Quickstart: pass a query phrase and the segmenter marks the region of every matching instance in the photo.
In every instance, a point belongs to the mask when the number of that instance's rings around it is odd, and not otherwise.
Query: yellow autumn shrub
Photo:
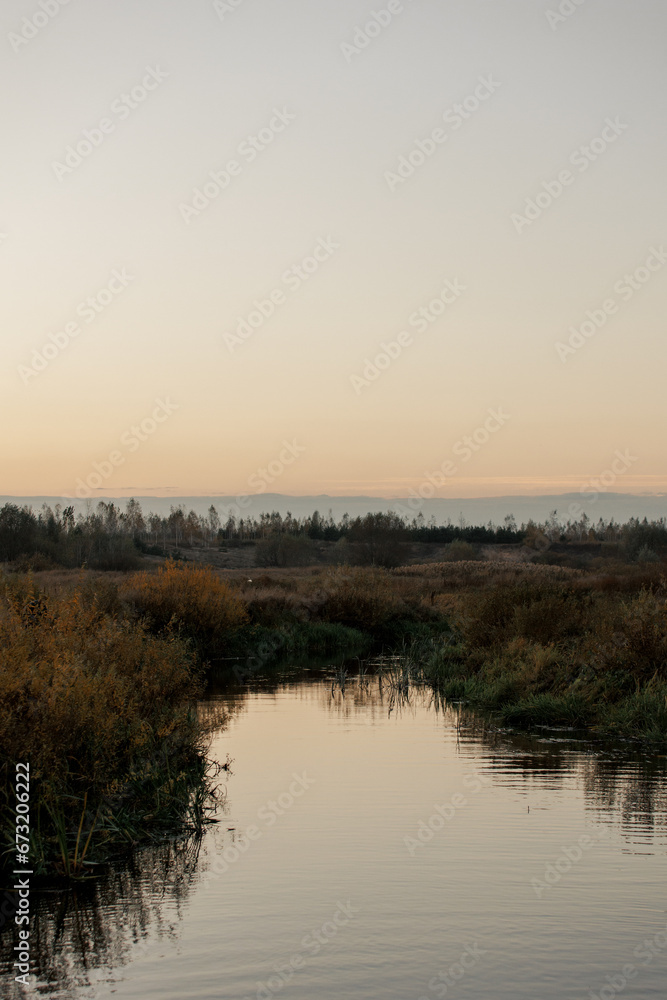
[[[124,593],[139,613],[148,616],[157,627],[163,628],[171,622],[182,624],[191,634],[202,634],[208,638],[243,625],[249,620],[246,604],[233,587],[221,578],[212,567],[178,563],[170,560],[155,572],[142,571],[134,574],[128,579]]]
[[[175,755],[203,743],[190,706],[201,687],[192,654],[175,634],[152,635],[141,622],[109,617],[95,602],[84,601],[80,588],[65,596],[48,596],[22,584],[11,586],[5,584],[0,593],[0,753],[5,762],[30,761],[32,774],[57,786],[71,781],[83,788],[94,787],[101,792],[111,783],[123,779],[138,760],[149,760],[168,732],[171,750]]]

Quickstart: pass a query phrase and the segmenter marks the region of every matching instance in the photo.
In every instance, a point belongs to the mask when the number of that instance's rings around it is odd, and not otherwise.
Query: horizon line
[[[266,492],[253,494],[203,492],[158,494],[144,493],[137,490],[117,495],[100,492],[99,496],[83,497],[53,493],[31,494],[8,493],[0,495],[3,499],[30,500],[70,500],[79,502],[92,501],[138,499],[151,500],[204,499],[235,500],[241,496],[256,500],[266,497],[274,497],[286,499],[325,499],[338,501],[347,500],[379,500],[387,502],[396,501],[414,500],[415,496],[362,493],[339,494],[317,493],[305,493],[295,494]],[[539,492],[488,494],[472,496],[436,496],[419,498],[425,503],[438,502],[520,499],[525,498],[530,499],[568,497],[575,496],[590,500],[590,495],[576,490],[559,492]],[[607,497],[650,498],[659,499],[667,497],[667,491],[654,492],[644,491],[637,493],[632,492],[598,491],[598,498]]]

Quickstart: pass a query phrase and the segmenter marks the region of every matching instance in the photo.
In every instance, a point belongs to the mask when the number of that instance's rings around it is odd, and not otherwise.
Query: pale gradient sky
[[[611,488],[622,493],[667,490],[664,460],[667,262],[628,298],[613,286],[667,242],[666,6],[663,0],[587,0],[553,29],[546,16],[558,0],[407,0],[388,26],[348,62],[340,46],[389,1],[315,0],[244,0],[222,17],[208,0],[71,0],[24,44],[10,38],[41,10],[37,0],[4,0],[1,13],[3,182],[0,188],[1,394],[4,409],[0,493],[69,495],[117,450],[117,466],[93,494],[252,494],[249,478],[280,456],[286,440],[305,450],[270,485],[271,492],[400,495],[417,486],[499,407],[510,419],[440,487],[442,497],[574,490],[611,467],[617,448],[634,460]],[[36,375],[25,372],[52,335],[77,319],[77,305],[106,286],[114,268],[134,277],[92,324],[78,316],[81,332]],[[442,125],[448,138],[412,177],[392,191],[385,177],[420,140]],[[241,174],[188,225],[179,206],[192,202],[193,190],[234,158]],[[254,304],[280,287],[286,299],[248,340],[230,352],[224,341]],[[566,167],[574,182],[520,234],[511,217]],[[105,117],[115,128],[74,171],[58,180],[53,164]],[[350,378],[405,329],[414,339],[377,379],[356,393]],[[618,308],[602,329],[561,361],[555,346],[611,297]],[[409,317],[438,294],[448,278],[467,289],[423,334],[409,326]],[[239,143],[270,123],[276,108],[296,117],[251,164],[238,151]],[[283,274],[330,237],[339,247],[297,291],[287,287]],[[482,76],[501,85],[458,130],[442,115],[473,92]],[[168,75],[124,121],[111,105],[145,77],[148,67]],[[568,158],[602,134],[607,118],[626,126],[584,173]],[[125,432],[151,415],[159,398],[179,407],[134,449]]]

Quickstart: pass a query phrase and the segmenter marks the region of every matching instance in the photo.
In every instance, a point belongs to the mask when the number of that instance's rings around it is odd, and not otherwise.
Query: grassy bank
[[[552,725],[590,728],[604,734],[647,741],[667,741],[667,607],[663,581],[635,592],[611,591],[582,577],[567,584],[503,584],[487,592],[469,594],[453,616],[453,632],[446,642],[434,642],[411,649],[410,660],[413,669],[449,699],[461,700],[473,707],[493,712],[501,724],[516,726]]]
[[[157,632],[171,624],[192,642],[201,660],[214,663],[225,658],[267,659],[287,655],[321,654],[374,644],[399,644],[406,638],[425,638],[448,627],[443,613],[425,602],[422,580],[402,579],[383,569],[342,567],[323,571],[303,571],[299,574],[225,580],[210,566],[169,562],[155,571],[138,573],[127,578],[119,592],[121,598]]]

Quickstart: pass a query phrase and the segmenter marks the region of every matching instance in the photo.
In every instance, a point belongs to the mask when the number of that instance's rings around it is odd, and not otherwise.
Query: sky
[[[3,158],[0,192],[0,391],[4,412],[0,468],[2,494],[68,496],[295,494],[403,496],[429,479],[440,498],[577,491],[600,477],[613,492],[667,492],[664,458],[667,274],[665,3],[661,0],[282,0],[96,0],[4,0],[0,17]]]

